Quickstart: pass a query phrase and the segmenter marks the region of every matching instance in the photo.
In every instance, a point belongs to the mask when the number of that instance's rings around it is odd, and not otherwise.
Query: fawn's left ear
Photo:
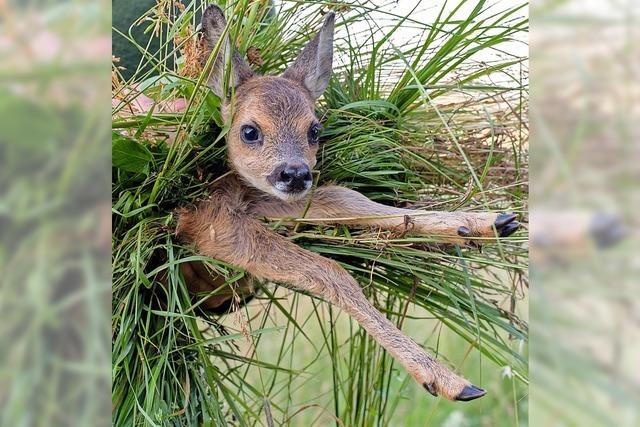
[[[314,99],[319,98],[327,87],[331,76],[333,55],[333,38],[335,15],[333,12],[328,12],[325,18],[323,26],[319,32],[305,47],[291,66],[283,73],[282,77],[301,82],[309,91]]]

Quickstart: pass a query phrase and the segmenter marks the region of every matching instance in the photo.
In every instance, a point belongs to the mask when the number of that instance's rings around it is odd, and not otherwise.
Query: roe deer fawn
[[[404,226],[408,217],[412,224],[411,233],[442,236],[445,242],[467,244],[472,237],[508,236],[519,227],[514,214],[445,212],[408,210],[381,205],[350,189],[332,185],[317,188],[307,200],[312,184],[312,170],[316,163],[320,125],[314,113],[314,104],[328,85],[332,70],[334,14],[328,13],[318,34],[307,44],[293,64],[280,76],[260,76],[255,74],[239,54],[234,51],[225,32],[226,22],[221,9],[211,4],[202,17],[202,41],[209,54],[220,41],[220,53],[213,62],[207,85],[225,102],[222,115],[230,127],[226,137],[229,163],[233,173],[214,184],[209,198],[191,209],[181,209],[178,213],[177,235],[184,241],[194,244],[197,252],[242,268],[256,279],[280,283],[315,294],[346,311],[422,385],[433,395],[441,395],[451,400],[468,401],[484,396],[485,391],[447,369],[372,306],[356,281],[336,262],[304,249],[264,226],[258,219],[265,217],[301,217],[306,208],[306,216],[319,222],[369,226],[390,229]],[[183,275],[191,291],[210,291],[224,284],[224,279],[208,277],[209,273],[202,265],[184,264]],[[232,96],[224,90],[225,69],[230,73]],[[212,298],[212,309],[221,302]]]

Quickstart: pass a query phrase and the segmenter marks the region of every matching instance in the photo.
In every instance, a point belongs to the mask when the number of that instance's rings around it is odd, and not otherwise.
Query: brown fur
[[[496,219],[496,213],[476,213],[429,211],[404,209],[383,205],[372,201],[356,191],[333,185],[319,187],[314,193],[303,221],[312,223],[343,224],[378,227],[392,230],[404,227],[410,221],[410,233],[438,237],[444,242],[466,245],[470,240],[462,237],[457,232],[462,225],[470,229],[472,237],[494,240],[495,236],[494,223]],[[258,217],[276,218],[281,217],[302,218],[307,202],[304,200],[287,203],[268,197],[251,207],[251,213]]]
[[[315,167],[318,147],[310,145],[307,140],[307,131],[311,125],[318,122],[315,116],[313,100],[299,83],[281,77],[271,76],[262,76],[253,78],[237,88],[235,92],[233,113],[227,112],[227,120],[231,120],[231,128],[227,136],[227,150],[230,165],[250,185],[263,191],[278,195],[267,179],[276,166],[286,162],[296,160],[304,162],[311,168]],[[264,141],[261,146],[249,146],[240,140],[240,130],[243,125],[257,126],[263,133]]]
[[[369,303],[358,284],[346,271],[335,262],[312,252],[304,250],[285,238],[265,228],[263,224],[250,215],[251,209],[260,206],[252,196],[253,192],[236,177],[232,176],[225,179],[214,188],[210,199],[199,204],[195,210],[184,210],[180,212],[177,233],[182,239],[193,242],[199,253],[241,267],[258,279],[281,283],[318,295],[346,311],[400,363],[419,383],[432,385],[436,392],[450,399],[455,399],[469,382],[458,376],[440,364],[412,340],[404,335]]]
[[[484,391],[475,388],[473,397],[469,395],[469,383],[440,364],[411,339],[407,337],[369,303],[355,280],[335,262],[299,247],[284,237],[266,228],[257,218],[268,217],[301,218],[308,200],[307,192],[288,194],[275,190],[266,178],[278,164],[303,161],[311,168],[315,167],[317,147],[306,139],[309,127],[317,122],[314,112],[314,102],[328,84],[331,68],[331,48],[333,29],[333,14],[329,14],[321,31],[306,47],[295,62],[281,77],[253,75],[237,54],[231,52],[228,41],[224,42],[223,54],[231,61],[216,59],[209,82],[213,90],[226,99],[220,64],[230,63],[233,92],[225,107],[225,116],[231,125],[227,138],[229,161],[235,173],[216,183],[209,199],[200,203],[193,209],[179,210],[177,233],[180,238],[194,245],[198,253],[238,266],[260,280],[280,283],[315,294],[346,311],[422,385],[433,394],[441,394],[449,399],[468,400],[484,395]],[[306,221],[371,226],[394,229],[410,222],[414,233],[441,237],[444,241],[463,244],[468,243],[467,237],[495,237],[497,215],[492,213],[433,212],[399,209],[379,204],[354,191],[338,186],[324,186],[314,191],[306,217]],[[202,266],[186,264],[182,272],[190,290],[195,293],[214,290],[221,285],[219,278],[213,277]],[[203,15],[203,30],[210,49],[216,44],[226,25],[222,11],[211,5]],[[259,127],[264,137],[262,144],[247,144],[240,139],[240,129],[247,124]],[[207,307],[219,307],[225,301],[219,297],[205,302]],[[461,226],[466,230],[461,237]]]

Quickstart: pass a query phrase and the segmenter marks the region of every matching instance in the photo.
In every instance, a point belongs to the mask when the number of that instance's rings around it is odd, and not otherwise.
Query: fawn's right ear
[[[333,37],[335,17],[334,11],[326,14],[322,28],[318,33],[305,47],[291,66],[283,73],[282,77],[298,81],[304,85],[314,99],[318,99],[326,89],[329,83],[332,71],[333,49]]]
[[[203,43],[208,55],[202,60],[206,62],[220,40],[223,36],[217,55],[211,69],[207,84],[220,99],[225,99],[228,93],[225,89],[225,75],[226,67],[230,66],[230,76],[229,87],[236,87],[252,77],[254,74],[250,67],[235,49],[232,49],[228,34],[224,33],[227,25],[223,12],[217,5],[209,5],[205,11],[202,18],[202,25]]]

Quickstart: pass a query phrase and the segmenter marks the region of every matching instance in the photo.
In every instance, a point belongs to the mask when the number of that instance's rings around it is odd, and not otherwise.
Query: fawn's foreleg
[[[397,208],[374,202],[358,192],[342,187],[333,185],[320,187],[314,192],[308,210],[305,215],[305,201],[288,204],[278,201],[265,201],[253,207],[254,215],[259,216],[289,216],[297,218],[304,216],[305,221],[319,223],[334,223],[371,226],[394,230],[403,230],[412,233],[437,237],[446,242],[464,244],[468,243],[470,238],[481,238],[485,241],[492,238],[509,236],[518,229],[519,225],[514,214],[483,213],[473,212],[450,212],[415,210]]]
[[[211,201],[201,204],[196,211],[182,211],[179,216],[177,232],[181,238],[192,242],[196,245],[198,252],[243,268],[257,278],[286,284],[310,292],[323,298],[346,311],[420,383],[433,395],[440,394],[451,400],[467,401],[483,396],[485,391],[474,386],[439,363],[411,339],[402,334],[400,330],[369,303],[358,284],[346,271],[335,262],[299,247],[285,238],[267,229],[258,221],[219,202]]]

